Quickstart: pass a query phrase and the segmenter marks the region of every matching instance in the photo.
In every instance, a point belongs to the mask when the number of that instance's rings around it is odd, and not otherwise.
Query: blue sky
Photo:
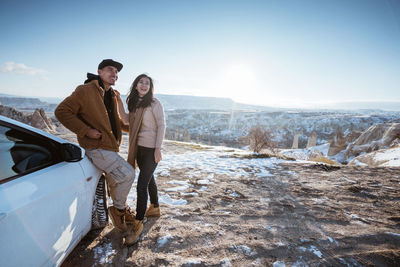
[[[98,63],[105,58],[112,58],[125,64],[115,88],[126,94],[134,78],[141,73],[147,73],[155,79],[155,93],[228,97],[243,103],[279,106],[305,106],[311,103],[359,101],[400,101],[400,1],[390,0],[373,0],[257,1],[253,0],[241,1],[173,1],[22,1],[0,1],[0,93],[34,96],[65,97],[84,81],[87,72],[96,72]]]

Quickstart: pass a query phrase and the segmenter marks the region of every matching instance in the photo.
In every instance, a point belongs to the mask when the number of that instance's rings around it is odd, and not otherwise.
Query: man
[[[117,103],[112,87],[118,79],[118,73],[124,65],[111,59],[105,59],[98,65],[98,75],[87,73],[87,79],[84,84],[77,87],[74,92],[60,103],[55,111],[55,115],[60,122],[66,127],[77,134],[77,138],[80,145],[86,150],[86,154],[98,168],[104,171],[110,179],[110,176],[115,184],[111,194],[113,201],[113,206],[109,207],[109,213],[115,228],[125,232],[128,229],[126,223],[132,223],[135,217],[133,213],[126,204],[127,197],[135,177],[135,172],[131,165],[118,154],[122,136],[121,128],[123,124],[117,111]]]

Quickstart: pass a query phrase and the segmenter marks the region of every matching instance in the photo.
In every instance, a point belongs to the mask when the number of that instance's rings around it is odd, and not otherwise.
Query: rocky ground
[[[208,147],[174,142],[166,142],[163,151],[164,158],[157,170],[157,178],[162,214],[161,218],[150,218],[145,221],[143,233],[138,243],[128,247],[123,244],[123,236],[110,225],[102,230],[91,231],[79,244],[61,266],[276,266],[400,266],[400,168],[375,168],[343,166],[335,167],[302,161],[291,161],[276,159],[248,159],[243,152],[227,148]],[[128,203],[135,208],[135,189],[131,190]],[[126,157],[126,138],[121,154]]]

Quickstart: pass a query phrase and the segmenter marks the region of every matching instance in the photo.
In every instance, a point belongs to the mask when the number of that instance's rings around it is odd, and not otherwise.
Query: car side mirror
[[[63,145],[62,143],[62,150],[63,160],[69,162],[75,162],[79,161],[83,158],[82,155],[83,155],[82,151],[80,147],[76,145],[68,143],[64,143]]]

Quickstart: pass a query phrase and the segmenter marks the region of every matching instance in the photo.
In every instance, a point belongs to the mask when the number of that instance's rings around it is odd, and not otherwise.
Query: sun
[[[254,69],[251,65],[242,63],[237,64],[232,64],[228,66],[223,70],[217,90],[219,96],[223,97],[227,97],[232,99],[237,102],[248,102],[257,97],[256,94],[259,88],[258,78]]]

